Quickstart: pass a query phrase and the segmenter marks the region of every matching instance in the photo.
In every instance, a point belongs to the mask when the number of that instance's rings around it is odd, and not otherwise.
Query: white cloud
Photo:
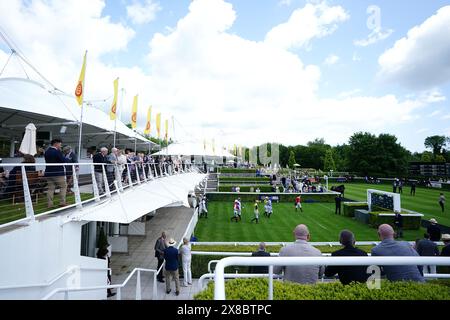
[[[337,55],[333,54],[331,54],[325,59],[324,64],[329,66],[332,65],[336,64],[340,59]]]
[[[438,110],[434,111],[427,116],[430,118],[435,117],[441,114],[442,112],[442,110]]]
[[[399,99],[390,94],[380,97],[358,96],[358,91],[342,96],[338,99],[322,99],[317,95],[321,72],[318,66],[304,64],[298,55],[264,41],[258,42],[245,39],[229,31],[237,17],[232,5],[221,0],[198,0],[190,3],[189,11],[170,32],[154,34],[150,42],[148,60],[150,68],[122,67],[107,64],[102,61],[103,54],[127,49],[127,45],[134,34],[132,30],[101,15],[105,2],[88,0],[81,4],[79,0],[64,3],[35,0],[33,4],[42,8],[29,9],[22,1],[0,2],[0,21],[6,21],[11,36],[20,43],[21,48],[46,76],[67,92],[73,92],[80,68],[83,48],[89,49],[86,85],[87,99],[111,97],[113,79],[120,76],[120,87],[125,86],[126,94],[122,108],[123,119],[128,119],[133,94],[140,93],[138,128],[143,128],[148,105],[153,104],[153,113],[162,112],[164,118],[173,115],[183,124],[183,129],[177,128],[177,138],[181,140],[194,136],[199,140],[216,138],[216,143],[252,145],[269,141],[291,144],[305,143],[317,137],[324,137],[328,143],[334,144],[346,142],[349,136],[359,130],[379,133],[395,127],[400,123],[415,119],[415,111],[427,104],[419,99]],[[57,28],[54,20],[78,11],[85,25],[81,30],[76,23]],[[112,43],[110,34],[119,34],[118,43]],[[40,32],[31,32],[36,25],[40,26]],[[91,36],[87,37],[84,30],[90,30]],[[87,17],[83,14],[87,11],[92,13]],[[310,13],[316,18],[316,10]],[[76,41],[67,40],[74,36]],[[109,107],[107,103],[99,106]]]
[[[293,12],[288,21],[275,27],[267,33],[265,42],[275,47],[286,49],[291,49],[307,47],[312,39],[317,38],[322,38],[331,34],[337,30],[339,24],[349,19],[349,14],[340,6],[336,6],[330,7],[324,2],[316,4],[307,3],[305,7],[297,9]]]
[[[439,89],[434,88],[434,89],[429,90],[425,91],[420,94],[419,99],[427,103],[436,103],[446,101],[446,98]]]
[[[290,6],[292,4],[292,0],[281,0],[277,3],[281,6]]]
[[[442,85],[450,80],[450,6],[445,6],[438,10],[438,12],[420,25],[415,27],[408,31],[407,36],[397,41],[394,46],[383,53],[380,57],[378,61],[381,68],[378,75],[380,79],[399,83],[407,87],[415,89],[426,89]]]
[[[355,40],[353,45],[364,47],[374,44],[378,42],[386,39],[394,32],[392,29],[384,30],[384,31],[380,29],[374,29],[369,35],[366,39]]]
[[[135,1],[133,4],[126,7],[127,13],[128,18],[136,25],[145,24],[153,21],[156,17],[157,12],[161,10],[161,5],[153,0],[146,0],[142,3]]]
[[[418,130],[415,132],[418,134],[424,133],[430,131],[428,128],[423,128]]]
[[[446,120],[450,119],[450,114],[448,114],[444,116],[443,115],[442,119]]]
[[[341,99],[345,99],[351,97],[352,97],[362,92],[361,91],[360,89],[353,89],[355,90],[345,91],[341,93],[340,93],[338,97]]]

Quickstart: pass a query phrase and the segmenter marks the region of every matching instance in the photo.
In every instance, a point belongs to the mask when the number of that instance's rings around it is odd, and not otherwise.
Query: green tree
[[[403,175],[407,173],[408,164],[411,154],[397,142],[397,137],[387,134],[380,134],[378,137],[372,134],[359,132],[354,134],[349,141],[348,161],[350,171],[358,172],[364,175],[372,175],[376,176],[385,175],[389,176],[398,175]]]
[[[335,162],[333,158],[333,154],[332,149],[328,149],[326,152],[324,160],[324,169],[322,169],[326,172],[328,172],[332,170],[335,171],[336,169],[336,167]]]
[[[431,162],[432,160],[433,154],[430,152],[426,151],[422,153],[421,157],[421,161],[424,162]]]
[[[294,164],[296,163],[294,151],[292,151],[291,149],[289,158],[288,162],[289,168],[294,169]]]
[[[435,156],[439,154],[441,154],[441,150],[450,142],[449,138],[444,136],[434,135],[436,136],[431,136],[426,138],[424,144],[426,148],[432,149],[434,157]]]
[[[438,155],[435,157],[435,161],[437,162],[441,162],[445,163],[446,161],[445,157],[442,155]]]

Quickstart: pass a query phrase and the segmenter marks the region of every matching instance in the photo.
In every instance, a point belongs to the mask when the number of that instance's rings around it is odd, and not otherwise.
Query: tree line
[[[328,172],[331,170],[342,172],[352,172],[364,175],[373,176],[398,176],[407,175],[409,162],[417,161],[430,162],[450,162],[450,150],[446,148],[450,143],[450,137],[440,136],[431,136],[426,138],[424,142],[424,147],[431,150],[420,153],[412,153],[401,145],[396,136],[389,134],[380,134],[377,136],[367,132],[359,132],[352,135],[347,143],[335,146],[328,145],[322,137],[309,142],[305,145],[286,146],[279,144],[280,166],[285,167],[293,168],[300,165],[300,168],[311,168]],[[268,148],[270,153],[270,143]]]

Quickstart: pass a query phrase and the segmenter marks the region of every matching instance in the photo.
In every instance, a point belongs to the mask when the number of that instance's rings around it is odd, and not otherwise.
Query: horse
[[[344,197],[345,187],[344,185],[340,185],[338,186],[333,186],[332,185],[331,190],[337,192],[342,193],[342,197],[343,195]]]

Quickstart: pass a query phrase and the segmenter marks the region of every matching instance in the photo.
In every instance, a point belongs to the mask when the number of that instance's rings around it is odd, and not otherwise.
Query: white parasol
[[[25,134],[22,141],[19,151],[23,154],[35,155],[37,153],[36,146],[36,129],[35,124],[31,123],[26,126],[25,130]]]

